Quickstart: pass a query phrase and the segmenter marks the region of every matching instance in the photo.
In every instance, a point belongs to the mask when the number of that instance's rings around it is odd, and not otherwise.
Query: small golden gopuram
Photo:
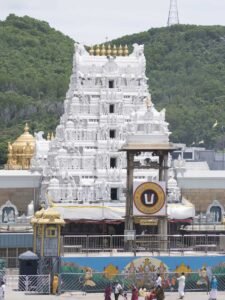
[[[121,45],[118,47],[115,45],[112,46],[109,44],[108,43],[106,47],[104,44],[100,46],[99,45],[93,46],[90,48],[89,53],[90,55],[95,56],[128,56],[129,54],[128,46],[126,44],[124,47]]]
[[[27,122],[24,128],[24,133],[16,139],[16,141],[12,143],[8,142],[8,158],[7,162],[5,166],[5,169],[14,170],[29,169],[30,167],[30,163],[31,159],[33,156],[35,148],[35,139],[33,135],[29,133],[29,128]]]

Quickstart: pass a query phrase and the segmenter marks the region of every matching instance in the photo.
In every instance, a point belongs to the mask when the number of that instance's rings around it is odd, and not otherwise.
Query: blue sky
[[[147,30],[153,27],[161,27],[166,26],[168,15],[170,0],[115,0],[111,1],[103,0],[0,0],[0,20],[3,20],[11,13],[21,16],[27,15],[42,20],[47,21],[51,26],[78,41],[87,44],[94,44],[102,42],[107,39],[111,40],[118,37]],[[185,24],[212,25],[225,25],[225,0],[177,0],[180,23]]]

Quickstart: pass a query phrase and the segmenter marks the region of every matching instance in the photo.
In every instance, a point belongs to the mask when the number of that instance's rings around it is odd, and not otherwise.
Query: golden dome
[[[35,139],[33,135],[29,133],[29,128],[27,122],[24,128],[24,133],[20,136],[18,137],[14,143],[8,143],[8,160],[6,165],[5,166],[6,169],[12,169],[16,170],[21,169],[29,169],[30,167],[30,162],[32,157],[33,157],[35,149]]]
[[[49,208],[50,209],[45,210],[43,214],[43,218],[46,219],[59,219],[60,217],[60,213],[53,209]]]
[[[27,146],[28,142],[30,146],[33,147],[35,146],[35,139],[33,135],[29,133],[29,127],[27,123],[26,124],[24,128],[24,133],[16,139],[16,141],[12,144],[13,150],[23,150],[23,148]]]

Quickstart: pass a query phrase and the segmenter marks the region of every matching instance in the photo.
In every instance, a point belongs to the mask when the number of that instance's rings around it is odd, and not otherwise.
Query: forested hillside
[[[67,91],[72,67],[72,59],[74,48],[74,40],[53,29],[45,22],[28,17],[18,17],[14,15],[10,15],[5,21],[0,22],[0,126],[0,165],[6,160],[7,141],[12,141],[22,133],[25,121],[29,122],[31,132],[43,130],[43,131],[54,130],[58,122],[63,110],[62,102]]]
[[[224,145],[225,125],[225,27],[219,26],[199,26],[178,25],[170,27],[155,29],[150,29],[149,31],[123,37],[114,41],[117,45],[126,43],[130,46],[134,43],[145,44],[145,53],[147,61],[147,76],[149,79],[149,85],[153,101],[158,109],[165,107],[167,111],[166,116],[167,120],[170,124],[170,128],[172,132],[171,139],[175,142],[182,142],[188,145],[203,146],[210,148],[220,148]],[[217,119],[218,126],[213,127]]]
[[[190,145],[194,142],[197,146],[200,141],[204,141],[204,146],[211,148],[220,147],[224,144],[225,118],[225,27],[219,26],[198,26],[178,25],[166,28],[151,29],[145,32],[123,37],[112,42],[117,45],[126,44],[130,47],[134,43],[145,44],[145,53],[147,61],[147,73],[152,99],[157,109],[166,108],[167,112],[166,116],[172,132],[171,140],[175,142],[183,142]],[[6,20],[0,22],[0,156],[0,164],[4,163],[7,141],[11,141],[23,131],[25,121],[29,122],[32,131],[42,130],[46,132],[55,129],[62,111],[62,102],[67,91],[72,68],[73,40],[59,32],[49,27],[47,23],[27,17],[17,17],[11,14]],[[216,119],[219,125],[213,128]]]

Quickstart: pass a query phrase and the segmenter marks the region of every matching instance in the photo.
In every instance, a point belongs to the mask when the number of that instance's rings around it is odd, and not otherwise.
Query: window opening
[[[118,194],[117,196],[118,192],[117,194],[117,188],[111,188],[111,200],[118,200]]]
[[[116,168],[116,158],[112,157],[110,159],[110,168]]]
[[[115,130],[110,130],[109,134],[110,138],[114,139],[116,135],[115,132],[116,134]]]
[[[115,109],[114,104],[110,104],[109,107],[109,113],[114,113],[115,111]]]
[[[109,88],[114,88],[114,80],[109,80],[108,84],[109,82]]]

